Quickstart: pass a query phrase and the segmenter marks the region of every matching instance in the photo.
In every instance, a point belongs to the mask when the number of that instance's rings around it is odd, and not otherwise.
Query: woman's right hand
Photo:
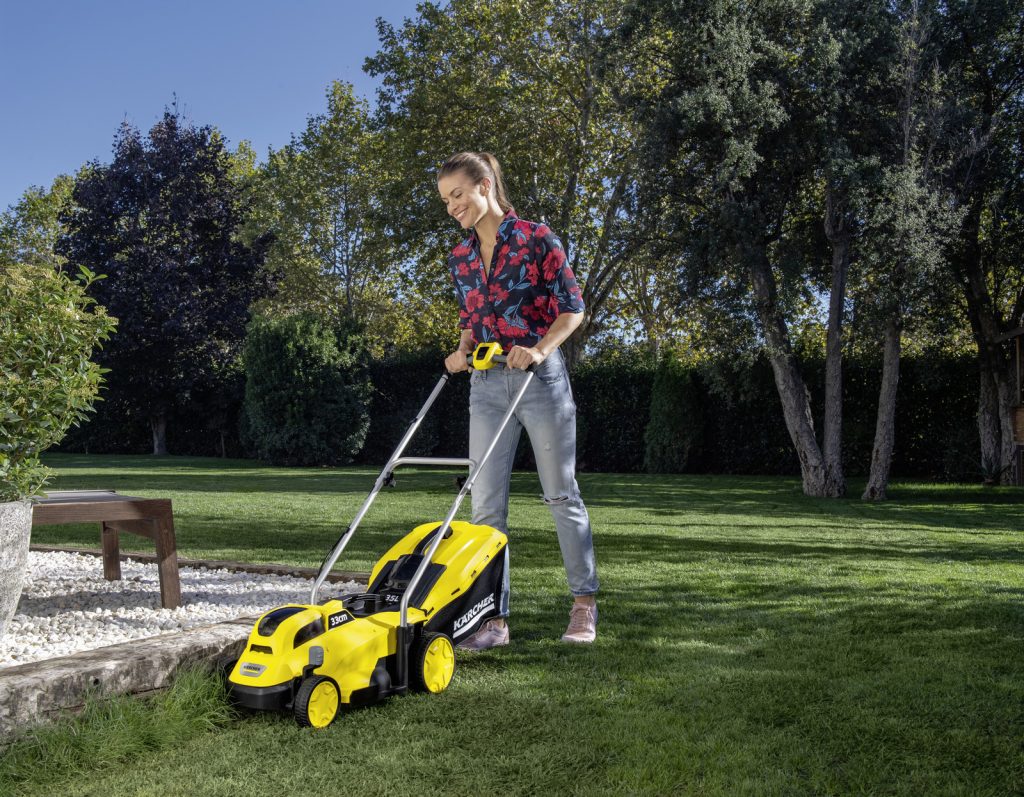
[[[467,353],[460,348],[445,358],[445,368],[450,373],[456,373],[462,371],[468,371],[469,369],[467,362]]]

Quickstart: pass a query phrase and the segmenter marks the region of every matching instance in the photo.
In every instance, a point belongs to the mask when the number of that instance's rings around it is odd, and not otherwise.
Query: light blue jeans
[[[555,349],[536,370],[534,378],[472,487],[472,523],[492,526],[508,534],[507,521],[511,472],[520,435],[524,427],[532,444],[545,502],[553,515],[570,591],[575,596],[595,595],[599,589],[590,521],[575,478],[576,442],[576,409],[564,360],[560,351]],[[479,463],[512,401],[526,379],[527,371],[496,367],[485,371],[474,371],[471,377],[469,457]],[[509,561],[506,547],[505,578],[499,614],[504,617],[509,613]]]

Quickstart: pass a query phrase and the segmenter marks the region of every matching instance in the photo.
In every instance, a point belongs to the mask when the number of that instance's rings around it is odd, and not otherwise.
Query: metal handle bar
[[[374,486],[353,520],[321,565],[310,594],[310,604],[316,604],[318,592],[336,562],[348,544],[356,529],[380,491],[388,481],[401,455],[432,405],[451,376],[445,372],[435,386],[421,409],[413,420],[375,482]]]
[[[487,449],[460,490],[448,514],[439,527],[429,548],[425,553],[417,569],[407,585],[400,603],[400,628],[405,629],[408,625],[407,609],[411,597],[451,524],[465,495],[469,493],[478,475],[489,458],[506,426],[507,426],[534,376],[532,366],[527,372],[527,376],[504,416]]]
[[[357,528],[382,488],[389,483],[395,468],[405,465],[465,466],[471,467],[471,474],[462,487],[423,560],[407,586],[400,605],[400,626],[406,627],[409,598],[417,585],[465,496],[470,490],[483,465],[487,461],[497,442],[516,409],[534,375],[534,365],[526,369],[528,375],[505,415],[492,441],[479,463],[467,458],[402,457],[401,455],[450,377],[447,372],[442,375],[378,476],[372,489],[351,523],[322,563],[311,590],[309,604],[316,605],[318,592],[335,564],[347,546]],[[491,361],[506,365],[508,359],[503,355],[495,355]]]

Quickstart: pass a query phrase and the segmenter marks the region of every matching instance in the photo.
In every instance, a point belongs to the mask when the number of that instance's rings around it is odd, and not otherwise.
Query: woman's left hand
[[[508,367],[513,368],[525,369],[533,365],[539,365],[546,359],[546,355],[535,347],[529,347],[513,346],[508,353],[506,362]]]

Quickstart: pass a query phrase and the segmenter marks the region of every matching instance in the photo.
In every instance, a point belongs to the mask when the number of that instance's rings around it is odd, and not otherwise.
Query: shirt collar
[[[510,207],[506,212],[501,223],[499,224],[498,235],[502,242],[508,239],[514,229],[515,223],[519,220],[514,208]],[[472,245],[479,245],[479,240],[475,227],[468,242]]]

